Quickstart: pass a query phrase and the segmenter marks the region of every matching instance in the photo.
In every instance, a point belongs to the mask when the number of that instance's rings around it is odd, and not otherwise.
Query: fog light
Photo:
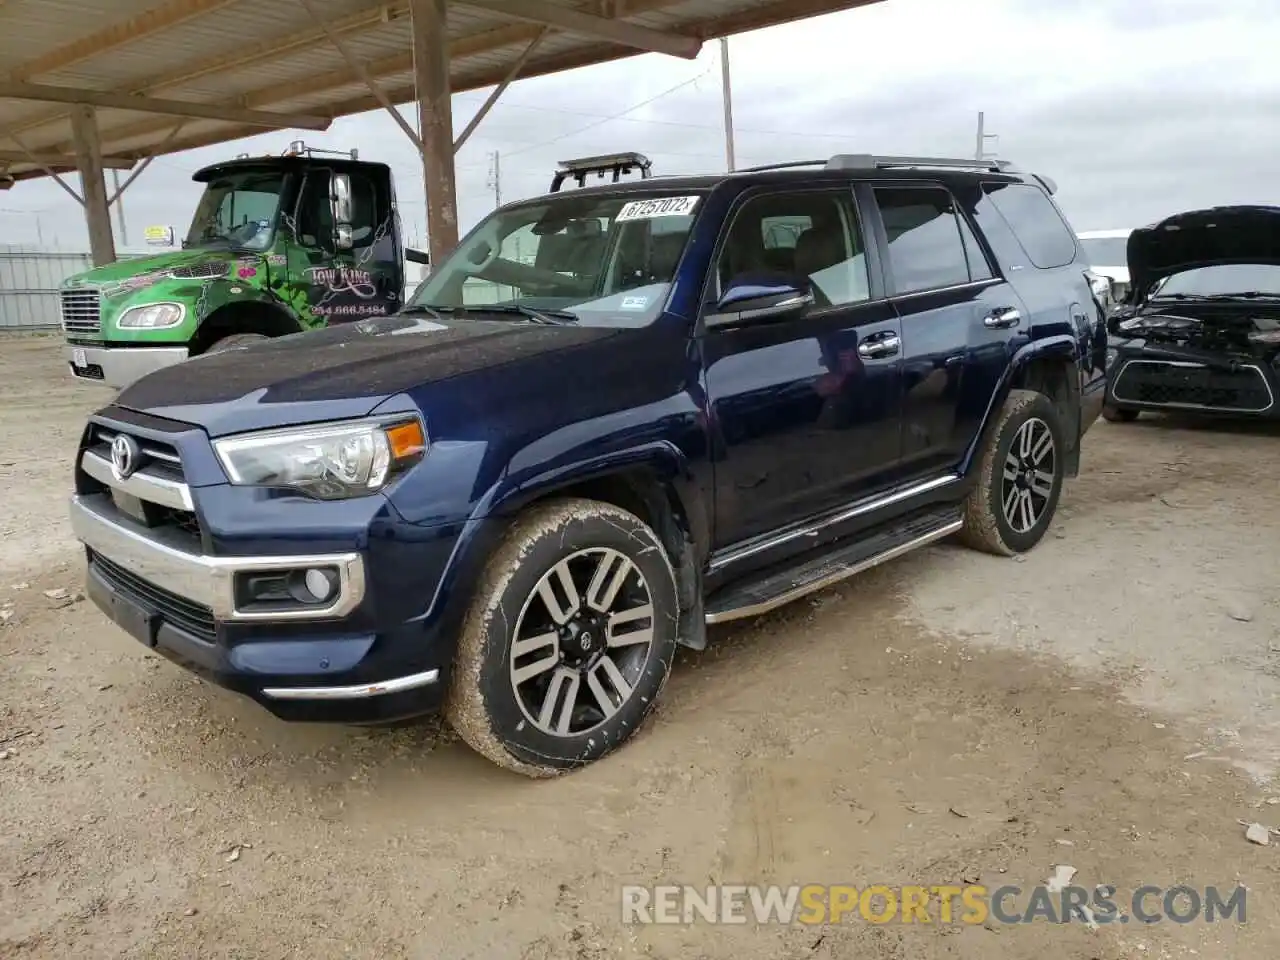
[[[333,571],[319,568],[311,568],[306,571],[303,580],[305,588],[315,602],[323,602],[331,597],[337,586],[337,575]]]

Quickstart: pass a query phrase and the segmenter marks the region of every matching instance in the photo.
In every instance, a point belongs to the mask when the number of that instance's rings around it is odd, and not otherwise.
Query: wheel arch
[[[1012,389],[1031,389],[1046,395],[1059,413],[1068,444],[1065,467],[1067,476],[1077,476],[1079,468],[1082,421],[1078,346],[1074,336],[1064,334],[1027,343],[1014,354],[989,402],[982,425],[963,462],[962,473],[968,476],[988,443],[1000,410]]]
[[[509,518],[534,505],[553,499],[577,497],[608,503],[633,513],[654,530],[663,544],[676,575],[680,606],[679,643],[695,649],[704,649],[706,639],[702,600],[702,570],[709,529],[707,514],[691,480],[687,458],[674,445],[656,443],[577,464],[571,468],[546,473],[495,492],[485,507],[488,515]]]
[[[226,303],[213,311],[201,321],[191,342],[190,351],[191,356],[198,356],[223,337],[239,333],[254,333],[274,338],[300,332],[304,329],[294,314],[282,304],[266,299],[251,299],[247,298]]]

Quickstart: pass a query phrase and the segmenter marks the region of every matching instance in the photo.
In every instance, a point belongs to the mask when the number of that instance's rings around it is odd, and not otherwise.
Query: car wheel
[[[1104,405],[1102,412],[1102,416],[1106,421],[1116,423],[1129,423],[1135,421],[1139,415],[1139,411],[1130,409],[1119,408],[1108,405]]]
[[[251,333],[226,335],[212,344],[203,352],[207,355],[222,352],[239,347],[252,345],[269,339],[266,335]]]
[[[1065,474],[1065,449],[1058,411],[1047,397],[1033,390],[1012,390],[998,413],[994,428],[978,466],[976,482],[965,501],[962,539],[971,547],[1007,557],[1033,548],[1043,537],[1055,513]]]
[[[672,566],[657,535],[635,515],[609,504],[583,499],[565,499],[537,506],[518,518],[488,562],[464,622],[445,708],[447,720],[467,744],[499,765],[528,776],[552,776],[600,759],[633,736],[653,707],[669,673],[677,639],[678,597]]]

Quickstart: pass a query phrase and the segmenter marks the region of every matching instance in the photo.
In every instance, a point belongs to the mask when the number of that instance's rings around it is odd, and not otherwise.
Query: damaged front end
[[[1132,233],[1129,245],[1130,270],[1134,281],[1130,302],[1109,318],[1107,405],[1127,420],[1142,410],[1175,410],[1264,417],[1280,417],[1280,259],[1280,208],[1221,208],[1184,214]]]

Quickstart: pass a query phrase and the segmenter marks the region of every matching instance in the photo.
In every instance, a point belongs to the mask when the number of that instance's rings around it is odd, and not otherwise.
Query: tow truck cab
[[[390,167],[358,159],[356,151],[329,156],[296,142],[284,156],[241,157],[202,168],[192,178],[205,187],[180,250],[121,260],[67,278],[60,291],[61,322],[66,339],[65,356],[72,376],[121,388],[149,372],[195,356],[328,324],[394,313],[403,301],[405,258],[424,263],[426,257],[403,246]]]

